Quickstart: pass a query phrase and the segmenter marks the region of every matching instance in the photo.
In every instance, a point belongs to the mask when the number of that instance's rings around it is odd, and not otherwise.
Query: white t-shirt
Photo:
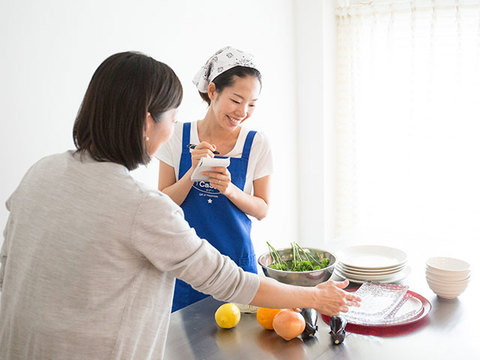
[[[252,144],[248,164],[244,191],[249,194],[253,194],[253,181],[273,173],[273,159],[270,145],[266,137],[263,133],[257,131]],[[179,169],[182,150],[183,123],[178,122],[175,126],[174,134],[168,142],[160,146],[155,155],[155,157],[176,169],[174,170],[177,182],[179,178]],[[242,125],[236,144],[233,149],[229,153],[223,156],[234,158],[241,158],[244,145],[247,135],[250,130]],[[197,120],[191,123],[190,143],[199,145],[200,141],[198,135],[197,124]]]

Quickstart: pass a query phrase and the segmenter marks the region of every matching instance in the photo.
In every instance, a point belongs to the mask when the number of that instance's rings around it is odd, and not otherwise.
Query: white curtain
[[[427,242],[434,246],[472,248],[480,239],[480,0],[395,1],[339,1],[336,8],[337,32],[336,114],[335,118],[336,144],[335,236],[366,242],[399,243]]]

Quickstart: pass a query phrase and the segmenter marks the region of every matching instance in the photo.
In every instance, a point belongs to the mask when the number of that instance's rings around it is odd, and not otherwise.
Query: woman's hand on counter
[[[340,282],[330,280],[320,284],[315,287],[317,291],[315,303],[317,304],[314,308],[319,312],[326,315],[331,316],[337,315],[341,312],[348,312],[348,308],[351,306],[360,307],[361,298],[352,293],[349,293],[343,290],[349,284],[348,279]]]
[[[250,305],[272,308],[312,308],[323,314],[330,316],[338,315],[341,312],[347,312],[350,306],[359,306],[361,298],[352,293],[347,292],[343,290],[348,284],[348,280],[338,282],[330,280],[315,287],[306,287],[284,284],[270,278],[260,277],[260,285]]]

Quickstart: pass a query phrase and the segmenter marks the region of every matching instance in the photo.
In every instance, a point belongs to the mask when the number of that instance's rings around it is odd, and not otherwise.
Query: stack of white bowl
[[[448,257],[431,257],[426,263],[426,276],[427,282],[432,291],[440,297],[447,299],[453,299],[463,293],[469,283],[470,277],[470,265],[466,261],[459,259]]]

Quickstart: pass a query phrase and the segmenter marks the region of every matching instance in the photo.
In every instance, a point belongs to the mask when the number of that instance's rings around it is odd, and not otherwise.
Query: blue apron
[[[189,193],[181,206],[184,212],[185,218],[190,226],[194,228],[198,236],[207,240],[223,254],[228,256],[247,272],[257,273],[256,257],[250,236],[251,228],[251,221],[246,214],[233,204],[228,198],[212,187],[208,181],[200,181],[194,183]],[[231,182],[240,189],[244,189],[249,156],[253,139],[256,133],[255,131],[250,131],[246,138],[241,158],[230,158],[228,169],[231,175]],[[176,278],[176,280],[172,311],[175,311],[209,296],[195,290],[188,284]],[[191,155],[189,150],[191,123],[183,123],[182,151],[179,169],[179,179],[191,168]]]

